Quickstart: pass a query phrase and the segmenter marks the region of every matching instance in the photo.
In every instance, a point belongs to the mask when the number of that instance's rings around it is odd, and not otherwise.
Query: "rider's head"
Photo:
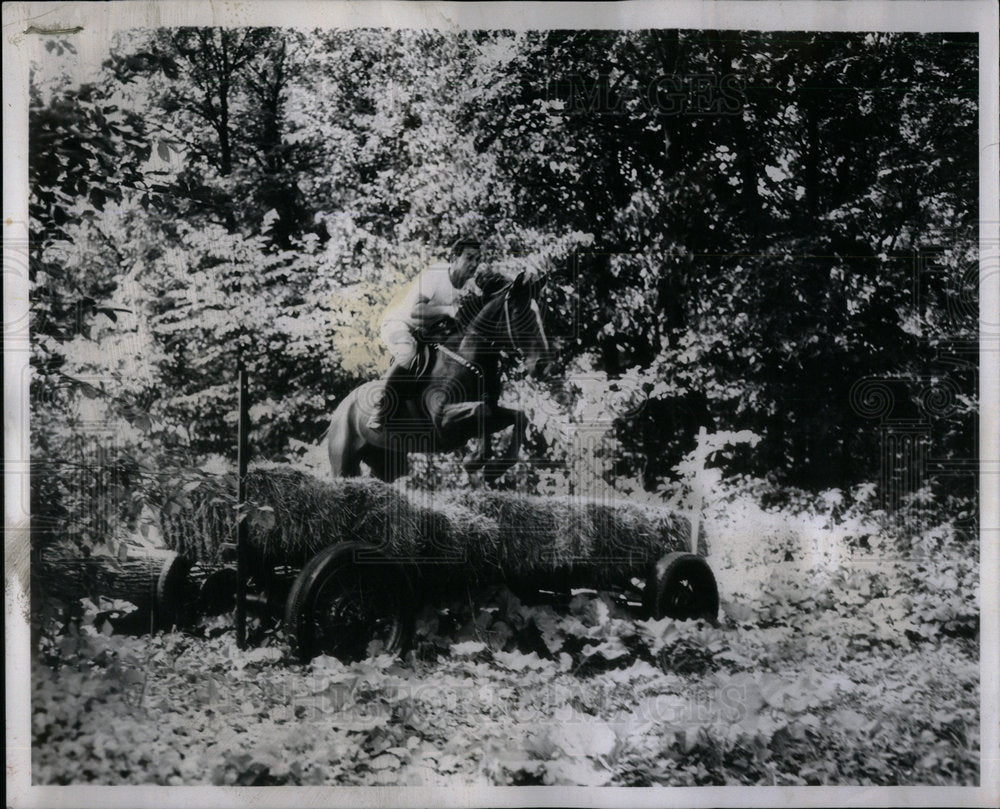
[[[451,245],[451,260],[450,277],[453,285],[457,288],[463,286],[473,275],[480,260],[480,243],[478,239],[468,236],[462,236]]]

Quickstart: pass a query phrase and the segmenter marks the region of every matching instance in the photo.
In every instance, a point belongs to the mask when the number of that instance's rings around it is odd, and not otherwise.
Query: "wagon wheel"
[[[675,552],[667,554],[657,561],[648,577],[644,594],[644,599],[647,612],[657,619],[667,617],[679,620],[700,619],[716,623],[719,607],[718,589],[714,575],[704,558],[690,553]]]
[[[233,610],[236,604],[238,583],[236,570],[231,567],[224,567],[210,571],[201,584],[198,595],[200,613],[207,616],[218,616]]]
[[[286,602],[285,625],[294,654],[304,662],[319,654],[328,654],[347,662],[358,660],[377,653],[401,654],[406,649],[412,636],[414,621],[413,591],[409,578],[401,565],[379,558],[372,546],[354,542],[345,542],[330,547],[317,554],[302,570],[293,585]]]
[[[194,587],[189,576],[192,566],[190,559],[171,552],[164,561],[157,579],[154,606],[156,629],[167,630],[190,624],[194,619],[196,613],[193,594]]]

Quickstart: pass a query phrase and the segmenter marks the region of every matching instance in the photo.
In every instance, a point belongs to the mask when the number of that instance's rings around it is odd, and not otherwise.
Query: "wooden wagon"
[[[569,592],[571,588],[618,589],[644,616],[715,620],[720,606],[714,575],[702,555],[690,552],[691,525],[686,517],[666,508],[641,505],[627,500],[532,496],[486,490],[410,493],[373,479],[320,480],[287,466],[252,469],[246,477],[249,531],[245,558],[250,602],[282,614],[293,651],[303,661],[323,652],[349,660],[364,657],[373,649],[401,653],[411,642],[418,607],[454,590],[502,582],[516,592]],[[187,604],[163,604],[165,612],[180,617],[213,601],[225,605],[236,584],[231,542],[235,520],[231,503],[207,496],[190,511],[164,520],[164,535],[181,560],[171,575],[193,570],[197,594],[173,581],[169,598],[177,600],[186,592]]]

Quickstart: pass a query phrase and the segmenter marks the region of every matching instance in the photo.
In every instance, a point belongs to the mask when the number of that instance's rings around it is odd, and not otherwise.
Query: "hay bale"
[[[563,574],[600,586],[644,575],[650,561],[669,551],[686,549],[691,529],[687,519],[670,510],[624,501],[605,501],[571,497],[539,497],[493,491],[404,492],[379,480],[354,478],[323,481],[288,466],[259,466],[248,472],[247,491],[251,509],[249,544],[256,563],[265,567],[280,565],[300,566],[323,548],[338,541],[357,540],[377,546],[384,556],[431,565],[439,564],[465,576],[529,582],[544,574]],[[198,561],[211,562],[220,544],[235,540],[235,492],[207,487],[192,496],[192,508],[164,519],[164,533],[171,548]],[[273,511],[273,525],[252,516],[264,507]]]
[[[529,581],[541,574],[566,574],[575,580],[601,585],[627,581],[633,576],[645,576],[650,561],[669,551],[684,550],[688,545],[690,525],[686,518],[668,509],[645,506],[628,501],[606,501],[572,497],[538,497],[505,492],[476,491],[439,494],[438,508],[447,514],[458,505],[477,516],[479,521],[466,527],[456,520],[461,539],[457,539],[474,569],[500,569],[508,579]]]
[[[353,539],[383,546],[391,535],[396,542],[418,548],[425,529],[420,525],[421,515],[402,493],[380,481],[371,479],[347,479],[334,482],[323,481],[288,466],[274,465],[251,468],[246,475],[250,552],[259,564],[300,566],[325,547],[336,542]],[[200,562],[214,563],[221,543],[235,542],[237,522],[235,482],[221,479],[201,486],[189,496],[192,507],[162,518],[163,532],[169,547]],[[268,509],[274,520],[265,515]]]

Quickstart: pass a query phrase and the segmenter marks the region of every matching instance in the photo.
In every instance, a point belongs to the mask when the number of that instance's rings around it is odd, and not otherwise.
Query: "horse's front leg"
[[[482,465],[485,481],[488,485],[501,477],[508,469],[516,463],[526,434],[527,418],[521,410],[497,406],[487,415],[486,428],[483,443],[484,448]],[[513,427],[509,444],[503,454],[495,460],[491,460],[491,451],[490,436],[509,427]]]
[[[461,448],[470,439],[481,439],[482,449],[462,465],[472,479],[481,470],[490,453],[488,421],[487,417],[489,409],[484,402],[463,402],[445,406],[440,412],[435,422],[442,444],[455,449]]]
[[[493,407],[478,402],[450,405],[443,410],[439,428],[443,437],[455,443],[474,438],[482,439],[482,448],[478,454],[463,465],[471,477],[481,471],[487,483],[493,482],[515,463],[525,432],[527,420],[522,411],[503,407]],[[491,435],[513,425],[514,429],[511,441],[505,453],[498,460],[492,460]]]

